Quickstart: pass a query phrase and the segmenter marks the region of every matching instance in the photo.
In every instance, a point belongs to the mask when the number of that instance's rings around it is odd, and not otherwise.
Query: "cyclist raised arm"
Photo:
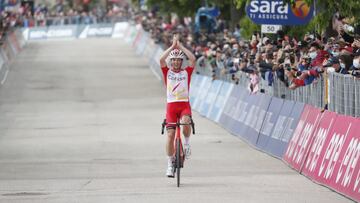
[[[167,58],[171,51],[177,47],[178,39],[177,41],[177,37],[175,34],[173,38],[173,42],[172,44],[168,49],[164,51],[160,58],[160,64],[161,68],[167,66],[166,62],[166,58]]]
[[[189,66],[191,67],[195,67],[196,59],[195,55],[185,47],[182,44],[179,40],[178,37],[179,37],[177,34],[173,36],[173,42],[171,46],[166,50],[164,52],[160,58],[160,63],[161,67],[163,67],[167,66],[166,61],[166,59],[172,50],[177,49],[181,50],[188,58],[189,60]]]
[[[169,177],[174,177],[173,163],[174,159],[174,142],[176,122],[180,119],[181,123],[190,124],[191,122],[191,109],[189,101],[189,94],[190,82],[196,59],[194,55],[179,42],[179,36],[174,34],[172,45],[161,55],[160,60],[161,69],[162,71],[166,88],[167,98],[166,116],[167,126],[166,124],[167,132],[166,150],[168,158],[168,166],[166,174]],[[183,134],[185,138],[184,149],[185,147],[185,155],[188,159],[191,153],[189,140],[190,136],[190,125],[183,125]],[[189,65],[183,69],[181,68],[186,54],[189,59]],[[166,58],[170,57],[170,69],[166,63]]]

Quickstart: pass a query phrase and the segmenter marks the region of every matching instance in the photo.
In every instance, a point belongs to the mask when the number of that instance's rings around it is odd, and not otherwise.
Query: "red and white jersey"
[[[162,67],[163,76],[167,91],[167,103],[178,102],[188,102],[189,100],[189,91],[191,76],[194,69],[193,67],[187,67],[177,72],[171,70],[167,67]]]

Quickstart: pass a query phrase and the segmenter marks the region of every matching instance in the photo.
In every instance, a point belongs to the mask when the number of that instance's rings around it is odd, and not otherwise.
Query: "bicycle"
[[[185,159],[181,137],[180,128],[181,125],[191,125],[192,129],[192,133],[195,134],[195,125],[191,117],[191,121],[189,124],[181,123],[180,124],[179,117],[176,123],[167,123],[165,118],[162,124],[162,127],[161,134],[164,134],[164,129],[167,124],[174,125],[176,126],[175,133],[174,145],[175,151],[175,158],[174,169],[174,173],[176,173],[177,181],[177,187],[180,187],[180,168],[183,168]]]

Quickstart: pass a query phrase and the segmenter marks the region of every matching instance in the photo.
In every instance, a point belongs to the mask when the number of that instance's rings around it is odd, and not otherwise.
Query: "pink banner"
[[[360,200],[359,190],[360,188],[360,170],[359,172],[360,167],[358,161],[360,153],[360,140],[359,142],[360,121],[354,118],[338,115],[334,121],[335,116],[328,113],[321,121],[319,127],[315,133],[315,137],[313,146],[311,149],[307,160],[302,171],[303,174],[311,178],[316,182],[323,184],[358,201]]]
[[[360,164],[359,160],[360,152],[360,120],[358,119],[350,118],[349,129],[350,127],[347,137],[345,133],[345,141],[342,149],[339,149],[339,159],[335,162],[334,172],[330,182],[330,187],[356,200],[356,201],[360,201]]]
[[[320,154],[324,147],[325,141],[331,132],[333,125],[334,125],[337,114],[333,112],[332,112],[327,111],[322,114],[321,119],[318,126],[314,132],[313,140],[311,146],[308,156],[303,167],[301,171],[302,173],[303,174],[309,177],[312,177],[313,173],[315,170],[315,168],[319,162]]]
[[[300,171],[302,166],[306,159],[309,148],[310,148],[314,130],[316,128],[321,115],[320,109],[315,108],[308,105],[306,105],[304,109],[303,113],[297,127],[294,132],[293,136],[289,143],[288,147],[284,155],[283,160],[287,162],[290,166],[294,168],[295,170]]]

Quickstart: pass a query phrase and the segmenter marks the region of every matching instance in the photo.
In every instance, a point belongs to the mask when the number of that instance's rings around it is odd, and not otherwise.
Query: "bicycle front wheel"
[[[177,187],[181,186],[180,185],[180,176],[181,160],[181,154],[179,153],[181,153],[180,149],[181,151],[181,146],[180,139],[177,139],[176,142],[176,164],[177,180]]]

